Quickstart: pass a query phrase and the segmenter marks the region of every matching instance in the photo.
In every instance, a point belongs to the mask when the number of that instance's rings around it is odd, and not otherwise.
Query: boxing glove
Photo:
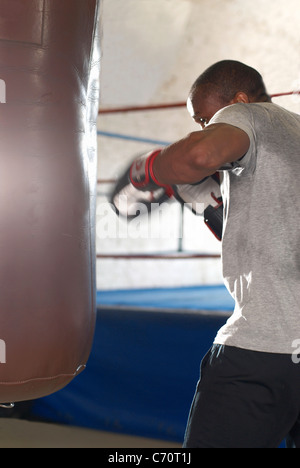
[[[156,153],[159,154],[160,150],[159,151],[141,156],[135,159],[125,171],[118,179],[110,196],[110,201],[118,215],[129,219],[133,219],[139,215],[149,213],[174,196],[174,189],[170,186],[164,186],[157,184],[152,180],[147,183],[145,168],[149,166],[148,157]],[[142,169],[138,169],[144,166],[144,176]]]
[[[130,220],[143,213],[149,213],[166,201],[173,197],[183,205],[185,205],[191,209],[193,213],[204,217],[204,222],[218,240],[222,240],[223,220],[223,203],[220,188],[220,180],[218,172],[208,177],[196,184],[186,184],[170,186],[161,184],[156,180],[152,170],[153,162],[162,150],[158,150],[136,158],[130,165],[122,176],[118,180],[111,195],[110,200],[117,214]]]
[[[220,188],[220,181],[219,174],[215,172],[215,174],[204,179],[196,184],[190,185],[186,184],[173,186],[174,196],[178,201],[191,209],[193,213],[204,217],[204,222],[218,240],[222,241],[223,219],[223,203]]]
[[[141,156],[135,160],[132,164],[130,168],[129,177],[130,181],[135,188],[142,191],[151,191],[155,190],[159,187],[163,187],[165,190],[169,190],[170,186],[162,184],[157,180],[154,174],[153,169],[153,165],[155,160],[159,155],[161,153],[161,149],[156,150]]]

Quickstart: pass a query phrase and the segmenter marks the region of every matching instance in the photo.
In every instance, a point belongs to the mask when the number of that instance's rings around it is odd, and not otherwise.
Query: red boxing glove
[[[173,193],[173,189],[170,185],[161,184],[156,178],[153,171],[153,164],[155,160],[161,152],[161,150],[156,150],[142,156],[136,160],[134,162],[131,166],[129,176],[131,184],[137,189],[143,191],[152,191],[157,190],[158,187],[161,187],[165,189],[166,193],[170,192],[170,197]]]

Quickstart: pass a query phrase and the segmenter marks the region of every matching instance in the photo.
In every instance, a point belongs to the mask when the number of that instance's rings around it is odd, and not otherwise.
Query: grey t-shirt
[[[225,218],[222,251],[223,273],[225,284],[236,303],[234,313],[217,335],[215,343],[264,352],[292,354],[296,347],[300,348],[300,155],[300,116],[271,103],[235,104],[219,111],[210,123],[228,123],[240,128],[246,132],[250,139],[250,148],[246,155],[231,169],[223,172],[222,193],[224,202]]]

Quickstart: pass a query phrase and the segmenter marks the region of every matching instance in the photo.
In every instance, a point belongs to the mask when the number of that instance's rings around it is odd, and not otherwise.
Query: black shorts
[[[291,355],[259,352],[221,345],[214,345],[202,361],[201,368],[201,376],[192,406],[185,437],[184,448],[276,448],[286,439],[288,448],[300,448],[300,365],[293,361]]]

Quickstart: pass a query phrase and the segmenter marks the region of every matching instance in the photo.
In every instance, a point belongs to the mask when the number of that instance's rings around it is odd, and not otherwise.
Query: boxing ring
[[[225,289],[221,286],[194,288],[98,292],[96,329],[93,349],[86,370],[65,389],[51,396],[33,402],[32,414],[47,421],[157,439],[182,442],[188,411],[199,372],[199,361],[209,348],[218,329],[224,324],[232,309],[232,302]],[[199,304],[206,310],[199,310]]]
[[[64,389],[57,393],[33,402],[30,415],[49,421],[69,425],[171,441],[182,443],[187,417],[199,374],[199,363],[211,345],[216,333],[232,313],[234,305],[233,300],[223,285],[164,288],[146,288],[97,291],[97,316],[94,342],[87,369]],[[141,262],[151,259],[157,261],[191,260],[201,262],[204,258],[219,259],[221,255],[197,252],[185,252],[180,249],[166,253],[121,253],[97,252],[97,261],[114,260],[117,269],[118,261],[137,260]],[[103,109],[100,113],[110,113],[148,111],[167,108],[183,107],[185,103],[117,109]],[[99,137],[120,138],[126,140],[137,138],[126,135],[112,134],[98,130]],[[98,186],[115,183],[112,179],[99,179]],[[273,95],[275,97],[300,93],[298,91]],[[150,138],[146,140],[149,144],[160,143]]]

